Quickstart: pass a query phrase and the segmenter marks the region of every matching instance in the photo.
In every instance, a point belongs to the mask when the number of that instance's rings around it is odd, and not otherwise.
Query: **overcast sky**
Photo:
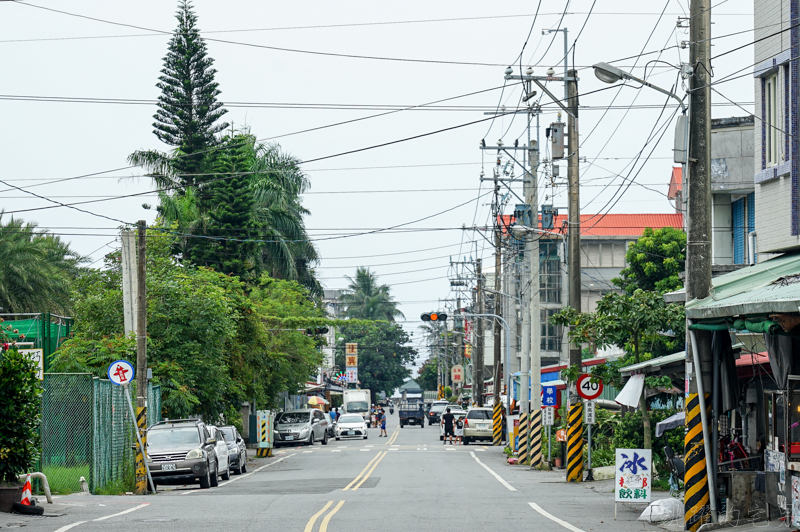
[[[563,33],[542,34],[542,29],[567,28],[570,47],[578,37],[573,60],[579,71],[581,155],[582,213],[674,212],[665,195],[671,168],[675,106],[654,90],[606,85],[595,78],[589,65],[603,60],[646,77],[652,83],[685,94],[676,67],[689,56],[679,43],[689,40],[688,29],[675,28],[679,16],[686,16],[688,2],[559,0],[538,3],[436,2],[273,2],[196,0],[194,6],[207,43],[228,112],[225,119],[236,127],[247,126],[259,139],[270,139],[305,162],[335,156],[303,165],[312,182],[303,204],[312,212],[306,223],[321,252],[319,276],[327,288],[344,288],[357,265],[372,266],[400,302],[410,331],[416,331],[420,312],[437,309],[439,299],[453,296],[447,280],[449,257],[489,257],[491,251],[480,234],[459,228],[488,223],[490,198],[478,180],[482,168],[491,176],[494,156],[483,157],[478,143],[525,141],[525,115],[456,127],[488,118],[483,114],[504,105],[511,109],[520,103],[519,85],[504,85],[504,69],[510,62],[543,76],[550,66],[562,72]],[[154,220],[154,211],[142,209],[142,203],[154,203],[153,184],[125,163],[135,149],[168,149],[151,134],[158,79],[169,36],[159,32],[174,30],[176,2],[148,0],[128,3],[87,0],[40,0],[32,2],[0,1],[0,179],[9,185],[0,188],[3,209],[61,235],[97,263],[115,244],[119,221]],[[713,61],[715,80],[732,76],[715,88],[741,108],[712,92],[713,117],[742,116],[753,110],[752,45]],[[722,0],[712,14],[713,56],[752,42],[752,1]],[[328,237],[390,227],[445,212],[405,228],[427,229],[323,240]],[[567,209],[563,176],[556,188],[542,189],[540,200]],[[338,154],[453,127],[449,131],[347,155]],[[544,95],[541,131],[557,118],[555,105]],[[408,106],[416,106],[478,92],[424,109],[407,110],[373,118],[368,117]],[[64,203],[103,200],[75,206],[97,215],[61,207],[30,193]],[[358,118],[368,119],[309,132],[293,133]],[[21,101],[20,97],[60,97],[71,101]],[[112,103],[81,103],[79,98],[112,99]],[[547,85],[557,97],[563,94],[562,84]],[[635,179],[635,184],[625,188],[618,174]],[[85,176],[56,184],[50,181]]]

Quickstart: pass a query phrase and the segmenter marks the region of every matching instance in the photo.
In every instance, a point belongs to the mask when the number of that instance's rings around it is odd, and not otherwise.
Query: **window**
[[[562,340],[562,327],[559,325],[551,325],[548,319],[561,309],[540,309],[540,328],[541,340],[540,349],[543,351],[560,351]]]
[[[779,160],[779,134],[782,125],[779,120],[778,74],[766,78],[764,85],[764,102],[765,150],[766,162],[767,166],[772,166],[778,164]]]
[[[562,286],[561,279],[561,271],[559,259],[557,252],[557,243],[540,241],[540,270],[539,281],[540,287],[540,302],[545,303],[561,303],[561,290]]]

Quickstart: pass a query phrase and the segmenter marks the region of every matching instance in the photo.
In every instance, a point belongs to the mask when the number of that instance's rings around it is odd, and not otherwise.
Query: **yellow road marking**
[[[351,486],[357,482],[360,478],[370,467],[374,461],[378,459],[381,455],[379,452],[367,465],[357,476],[355,479],[344,488],[343,487],[343,491],[345,491],[349,490]]]
[[[332,517],[342,506],[346,502],[342,500],[334,508],[329,514],[327,514],[321,523],[320,527],[319,532],[327,532],[328,523]]]
[[[361,479],[361,481],[352,488],[352,491],[355,491],[366,481],[382,459],[387,455],[387,451],[383,451],[381,456],[379,452],[379,457],[367,474]]]
[[[390,445],[394,443],[399,435],[399,427],[397,430],[396,428],[394,433],[385,444],[386,445]]]
[[[326,505],[318,512],[311,517],[309,521],[305,527],[304,532],[312,532],[315,523],[319,516],[323,514],[333,503],[333,501],[328,501]]]

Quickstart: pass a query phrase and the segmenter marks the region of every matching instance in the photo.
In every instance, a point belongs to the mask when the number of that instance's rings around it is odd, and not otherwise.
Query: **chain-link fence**
[[[47,476],[51,491],[61,493],[80,491],[80,478],[84,477],[93,493],[106,490],[119,492],[132,489],[133,484],[135,432],[130,410],[121,387],[88,374],[58,374],[46,373],[44,380],[41,432],[42,442],[41,469]],[[148,425],[161,419],[161,387],[148,385],[149,406],[148,411]],[[131,396],[135,399],[135,390],[131,389]]]

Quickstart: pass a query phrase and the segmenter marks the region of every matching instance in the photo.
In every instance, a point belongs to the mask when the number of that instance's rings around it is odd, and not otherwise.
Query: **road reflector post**
[[[522,464],[526,464],[528,459],[528,433],[529,429],[528,416],[527,412],[521,411],[519,417],[519,433],[518,456],[518,463]]]
[[[542,412],[540,407],[537,411],[533,411],[529,419],[530,424],[529,437],[530,441],[529,448],[530,463],[531,467],[537,467],[541,465],[542,461],[542,441],[541,437],[542,417]]]
[[[493,416],[493,441],[492,445],[497,446],[501,445],[502,433],[503,418],[502,413],[502,405],[498,402],[494,405]]]
[[[567,439],[567,473],[566,480],[569,482],[582,482],[583,478],[583,447],[584,443],[583,434],[583,403],[579,401],[570,406],[568,418]]]
[[[274,414],[269,410],[260,410],[256,412],[257,442],[258,447],[256,456],[259,458],[271,457],[273,454],[274,440],[273,442],[274,434],[273,428],[274,422]]]
[[[700,402],[698,393],[688,394],[686,411],[685,460],[684,486],[685,524],[685,530],[696,531],[704,524],[710,520],[708,479],[701,418]],[[709,394],[705,394],[708,416],[711,416]]]

